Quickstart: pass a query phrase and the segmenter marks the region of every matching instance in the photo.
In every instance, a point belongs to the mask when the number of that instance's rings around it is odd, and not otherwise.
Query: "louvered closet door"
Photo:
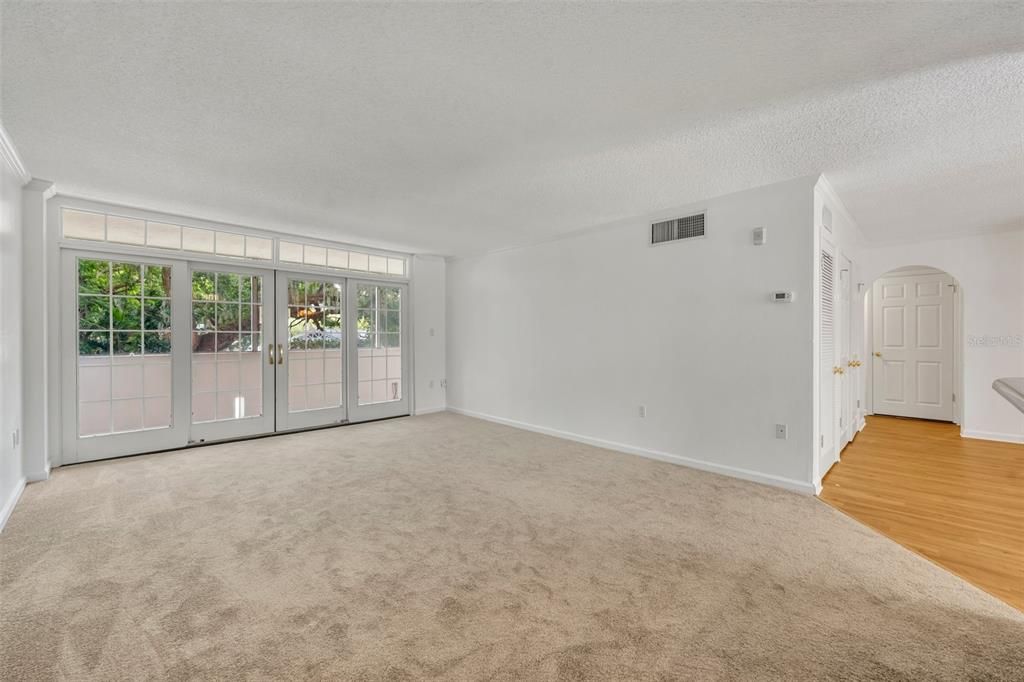
[[[823,241],[823,247],[819,255],[820,303],[820,376],[819,471],[822,476],[837,459],[838,412],[839,404],[837,400],[838,373],[836,313],[836,261],[834,249],[829,243]]]

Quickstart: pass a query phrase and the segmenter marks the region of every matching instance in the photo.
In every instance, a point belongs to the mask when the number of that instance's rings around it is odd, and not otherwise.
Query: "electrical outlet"
[[[776,424],[775,429],[776,439],[788,439],[788,429],[786,424]]]
[[[645,405],[640,405],[638,409],[638,416],[641,418],[645,418],[647,415],[647,409]]]

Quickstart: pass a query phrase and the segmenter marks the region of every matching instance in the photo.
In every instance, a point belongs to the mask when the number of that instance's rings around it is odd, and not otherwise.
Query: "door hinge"
[[[822,433],[820,436],[820,448],[824,449],[824,436]]]
[[[844,417],[840,417],[839,424],[841,430],[842,428],[844,423],[843,418]]]
[[[952,401],[955,403],[957,399],[955,392],[954,392],[952,396]]]
[[[860,399],[857,399],[856,402],[856,407],[859,408],[861,404],[861,403]]]

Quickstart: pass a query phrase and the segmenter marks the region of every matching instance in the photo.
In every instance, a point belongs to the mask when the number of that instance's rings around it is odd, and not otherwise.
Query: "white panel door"
[[[277,271],[277,350],[275,354],[277,393],[277,431],[344,423],[347,418],[346,407],[348,401],[345,388],[345,366],[346,340],[343,331],[349,324],[346,320],[346,280],[319,275],[288,273]]]
[[[953,421],[953,282],[950,276],[942,274],[890,276],[876,281],[873,288],[873,412],[880,414],[948,421]]]

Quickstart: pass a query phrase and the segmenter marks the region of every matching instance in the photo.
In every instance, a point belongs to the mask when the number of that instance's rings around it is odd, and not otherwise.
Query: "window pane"
[[[299,263],[303,263],[303,245],[280,240],[279,245],[279,260],[284,262]]]
[[[379,273],[383,274],[387,272],[387,259],[384,257],[370,254],[368,266],[370,272]]]
[[[304,262],[308,265],[322,266],[326,264],[326,249],[318,246],[306,245],[304,248]]]
[[[273,258],[273,241],[267,238],[247,236],[245,238],[245,256],[249,258],[265,259],[268,260]]]
[[[211,272],[194,272],[192,275],[192,299],[198,301],[206,301],[215,300],[216,296],[216,281],[215,274]]]
[[[216,251],[217,255],[236,257],[243,257],[245,253],[245,238],[241,235],[223,232],[216,232]]]
[[[404,259],[399,259],[389,258],[387,261],[387,273],[391,275],[404,276],[405,272],[405,263]]]
[[[64,238],[70,238],[102,241],[106,238],[105,218],[103,214],[67,209],[62,209],[62,230]]]
[[[106,331],[101,332],[79,332],[79,355],[105,355],[109,354],[110,348],[110,333]]]
[[[145,299],[143,307],[144,319],[144,327],[148,330],[156,330],[169,329],[171,325],[171,311],[169,299]]]
[[[169,331],[161,331],[157,332],[144,332],[144,352],[147,354],[167,354],[171,352],[171,336]]]
[[[141,299],[133,297],[120,297],[116,296],[112,298],[111,317],[111,328],[115,330],[142,330],[141,307]]]
[[[99,296],[79,295],[79,329],[110,329],[110,298],[106,296]]]
[[[216,278],[217,284],[217,299],[220,301],[234,301],[236,302],[240,300],[240,278],[238,274],[221,272],[217,274]]]
[[[130,332],[116,331],[112,333],[112,350],[114,355],[133,355],[141,353],[142,345],[142,336],[141,332]]]
[[[143,292],[145,296],[154,297],[166,297],[170,296],[171,270],[170,266],[161,266],[145,265],[143,272]]]
[[[177,225],[155,222],[147,222],[146,241],[147,245],[160,248],[180,249],[181,245],[181,228]]]
[[[214,253],[215,249],[215,236],[213,231],[197,228],[183,227],[181,236],[182,240],[182,248],[185,250],[210,254]]]
[[[80,259],[78,263],[79,271],[79,293],[85,293],[110,294],[110,261],[104,261]]]
[[[111,293],[123,296],[137,296],[141,295],[141,265],[133,263],[118,263],[116,262],[111,264]]]
[[[332,249],[328,249],[327,258],[327,265],[334,268],[348,268],[348,264],[349,252],[347,251]]]
[[[139,245],[145,244],[145,221],[142,220],[111,215],[107,217],[107,240],[111,242]]]
[[[363,253],[354,252],[350,252],[349,259],[349,269],[360,271],[368,271],[368,255]]]

